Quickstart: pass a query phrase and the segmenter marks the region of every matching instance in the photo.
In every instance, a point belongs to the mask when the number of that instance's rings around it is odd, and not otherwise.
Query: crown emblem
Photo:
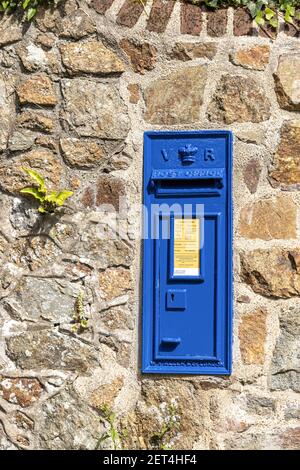
[[[179,148],[179,154],[181,158],[183,164],[190,164],[195,162],[196,160],[196,154],[198,150],[198,148],[197,147],[193,147],[191,144],[187,144],[183,147]]]

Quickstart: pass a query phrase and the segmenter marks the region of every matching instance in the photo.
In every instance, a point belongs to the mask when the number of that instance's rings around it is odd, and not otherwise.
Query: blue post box
[[[231,373],[232,311],[232,135],[230,131],[146,132],[144,138],[144,233],[143,268],[143,348],[142,373],[227,375]]]

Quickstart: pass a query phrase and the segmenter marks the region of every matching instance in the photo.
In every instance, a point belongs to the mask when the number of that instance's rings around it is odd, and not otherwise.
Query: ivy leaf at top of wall
[[[46,187],[44,178],[37,172],[33,170],[26,168],[22,168],[31,178],[37,186],[31,187],[26,187],[20,190],[21,194],[32,196],[34,199],[38,200],[40,204],[38,210],[41,214],[54,213],[56,209],[64,205],[66,200],[73,195],[73,191],[65,190],[53,191],[49,193]]]
[[[34,18],[38,11],[39,7],[43,6],[47,7],[52,6],[56,6],[60,0],[0,0],[0,11],[6,11],[10,13],[22,11],[25,15],[27,20],[30,21]]]

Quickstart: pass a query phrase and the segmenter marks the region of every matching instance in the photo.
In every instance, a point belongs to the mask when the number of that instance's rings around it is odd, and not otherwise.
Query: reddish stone
[[[110,7],[114,1],[115,0],[92,0],[91,5],[91,6],[97,13],[104,14]]]
[[[200,6],[183,3],[181,6],[181,34],[199,35],[202,29],[202,12]]]
[[[253,20],[249,12],[243,8],[239,8],[234,11],[234,35],[237,36],[249,35],[253,35],[254,31],[253,24]]]
[[[88,187],[89,188],[86,188],[81,199],[81,203],[86,207],[93,207],[94,205],[95,196],[94,192],[92,188]]]
[[[219,9],[219,10],[207,12],[207,34],[210,36],[214,37],[218,37],[222,36],[226,34],[227,26],[227,20],[228,18],[227,13],[227,9]]]
[[[136,24],[144,10],[144,5],[146,5],[147,1],[148,0],[143,0],[143,2],[141,2],[130,0],[126,0],[119,12],[118,15],[116,22],[121,25],[131,28]]]
[[[147,30],[162,34],[165,30],[169,21],[169,19],[173,11],[175,4],[174,0],[154,0],[149,18],[147,26]]]
[[[97,182],[97,186],[96,205],[98,206],[104,204],[114,206],[115,210],[119,210],[119,198],[125,196],[125,186],[124,181],[118,178],[113,178],[105,175],[100,177]]]
[[[37,400],[40,396],[42,392],[42,387],[40,383],[37,379],[33,378],[8,378],[2,377],[0,383],[0,395],[7,401],[11,403],[17,404],[23,407],[28,407]]]
[[[245,183],[250,192],[250,193],[254,194],[256,192],[260,177],[260,176],[262,169],[260,163],[258,159],[251,159],[246,166],[243,173]]]

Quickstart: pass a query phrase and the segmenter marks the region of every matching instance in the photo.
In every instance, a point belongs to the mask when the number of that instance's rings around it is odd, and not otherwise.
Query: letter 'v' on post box
[[[232,313],[232,135],[230,131],[146,132],[144,136],[144,218],[143,281],[143,348],[142,373],[227,375],[231,373]]]

